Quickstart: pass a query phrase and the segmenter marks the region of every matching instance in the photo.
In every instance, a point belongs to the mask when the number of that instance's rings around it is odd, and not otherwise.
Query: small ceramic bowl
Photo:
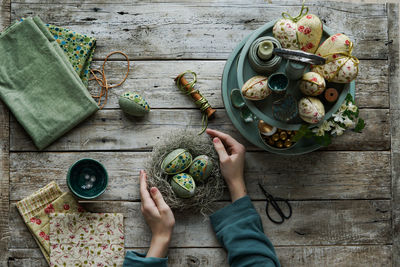
[[[283,95],[285,94],[289,84],[289,80],[285,73],[273,73],[269,78],[267,83],[268,85],[268,87],[272,92]]]
[[[99,196],[105,191],[108,184],[108,176],[107,172],[105,168],[101,163],[97,161],[92,159],[84,158],[74,163],[69,169],[67,175],[67,184],[72,193],[78,197],[84,199],[91,199],[95,198]]]

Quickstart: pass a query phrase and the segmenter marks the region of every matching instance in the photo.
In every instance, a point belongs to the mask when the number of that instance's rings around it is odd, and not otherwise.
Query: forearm
[[[166,257],[167,254],[170,241],[170,237],[157,237],[153,236],[151,242],[150,247],[147,253],[146,257],[151,257],[162,258]]]
[[[247,192],[245,184],[243,179],[237,179],[233,180],[227,180],[227,184],[230,194],[232,203],[241,198],[247,195]]]

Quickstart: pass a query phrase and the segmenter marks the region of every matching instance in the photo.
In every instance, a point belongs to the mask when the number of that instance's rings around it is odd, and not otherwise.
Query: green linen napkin
[[[15,23],[0,34],[0,97],[6,104],[40,150],[46,147],[96,111],[98,107],[70,63],[62,50],[39,17],[34,17]]]

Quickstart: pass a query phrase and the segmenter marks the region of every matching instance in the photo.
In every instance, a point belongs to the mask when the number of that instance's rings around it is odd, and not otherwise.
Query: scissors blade
[[[295,50],[279,48],[276,48],[273,50],[273,54],[280,56],[287,59],[299,62],[306,63],[314,65],[321,65],[325,64],[326,60],[326,59],[320,56],[306,52],[299,50]]]

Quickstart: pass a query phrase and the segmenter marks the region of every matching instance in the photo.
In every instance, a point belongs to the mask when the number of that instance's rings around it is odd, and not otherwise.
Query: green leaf
[[[331,137],[330,135],[326,133],[324,136],[316,136],[315,139],[316,137],[316,142],[321,145],[323,146],[327,146],[331,144],[332,140],[331,142]]]
[[[296,134],[292,139],[292,141],[296,142],[298,141],[306,135],[308,131],[310,131],[307,125],[302,125],[299,130],[298,130]]]
[[[360,133],[365,127],[365,121],[361,118],[359,118],[354,130],[356,132]]]
[[[354,105],[354,100],[351,94],[350,93],[348,94],[347,95],[345,100],[349,102],[352,102]]]

